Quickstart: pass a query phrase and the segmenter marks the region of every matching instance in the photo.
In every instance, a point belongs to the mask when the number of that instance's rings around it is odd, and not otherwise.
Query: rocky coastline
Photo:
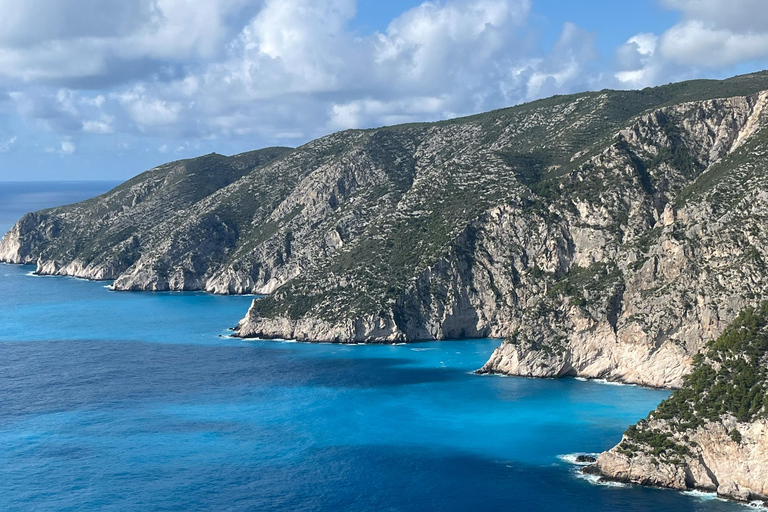
[[[756,308],[746,308],[717,340],[712,340],[694,363],[692,372],[685,377],[681,388],[675,392],[644,420],[627,430],[619,444],[598,456],[594,464],[583,470],[607,480],[681,490],[700,490],[739,502],[768,503],[768,302]]]
[[[603,91],[555,97],[507,109],[449,121],[340,132],[295,148],[272,148],[228,157],[214,154],[155,167],[96,199],[25,215],[0,241],[0,262],[35,264],[37,275],[65,275],[95,280],[113,280],[114,291],[200,290],[220,294],[261,294],[232,333],[238,337],[344,343],[382,343],[491,337],[504,340],[479,373],[534,377],[582,377],[686,391],[714,341],[745,311],[768,298],[768,72],[719,81],[689,82],[639,91]],[[598,457],[594,468],[607,479],[682,489],[706,489],[737,499],[763,499],[767,492],[766,428],[761,416],[748,417],[738,409],[705,415],[681,426],[674,416],[649,418],[613,449]],[[730,353],[707,360],[715,372],[737,357]]]

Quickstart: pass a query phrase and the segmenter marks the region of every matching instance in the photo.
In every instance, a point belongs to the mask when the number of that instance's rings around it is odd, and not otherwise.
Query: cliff
[[[334,133],[295,149],[274,148],[228,157],[215,154],[159,166],[92,200],[25,215],[0,241],[0,262],[37,264],[36,272],[114,281],[114,290],[200,290],[224,294],[269,294],[255,300],[235,331],[237,336],[351,343],[385,343],[434,339],[496,337],[504,340],[480,372],[538,377],[579,376],[680,389],[644,421],[629,430],[617,447],[601,455],[592,470],[610,479],[681,489],[704,488],[738,500],[764,499],[768,489],[768,421],[766,417],[766,337],[768,306],[749,308],[768,299],[768,128],[768,72],[719,81],[694,81],[635,91],[602,91],[555,97],[501,110],[449,121]]]
[[[238,336],[343,342],[387,342],[492,336],[505,340],[481,371],[530,376],[576,375],[678,388],[697,354],[746,306],[768,296],[765,263],[768,188],[765,165],[768,74],[761,73],[720,81],[695,81],[636,91],[602,91],[555,97],[507,109],[443,122],[340,132],[291,150],[277,148],[228,158],[216,155],[160,166],[104,195],[86,202],[27,215],[0,241],[0,261],[37,264],[37,273],[113,280],[115,290],[204,290],[209,292],[270,294],[255,301],[235,332]]]
[[[757,308],[749,308],[742,312],[717,340],[709,343],[705,351],[697,357],[692,373],[685,378],[683,386],[639,424],[630,428],[616,447],[600,455],[592,470],[608,479],[683,490],[692,489],[715,491],[721,496],[740,501],[768,501],[768,302]]]

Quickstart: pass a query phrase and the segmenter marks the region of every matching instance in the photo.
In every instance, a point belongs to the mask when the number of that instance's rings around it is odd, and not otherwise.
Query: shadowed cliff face
[[[27,215],[0,242],[0,261],[37,263],[39,273],[114,280],[116,290],[204,290],[215,293],[258,293],[270,296],[255,301],[236,331],[239,336],[344,342],[383,342],[492,336],[506,339],[482,371],[531,376],[581,375],[658,386],[679,386],[705,342],[720,333],[739,310],[768,295],[764,273],[768,191],[764,162],[768,74],[755,74],[720,82],[696,81],[640,91],[606,91],[551,98],[513,108],[445,122],[342,132],[319,139],[295,150],[273,149],[228,158],[214,155],[155,168],[97,199]]]

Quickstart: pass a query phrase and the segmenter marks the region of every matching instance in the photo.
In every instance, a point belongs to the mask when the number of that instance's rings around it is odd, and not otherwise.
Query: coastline
[[[623,486],[636,486],[671,491],[676,491],[682,494],[692,496],[704,496],[729,502],[760,509],[768,510],[768,496],[756,499],[740,499],[732,495],[724,494],[719,493],[708,488],[696,487],[681,489],[675,487],[642,483],[623,478],[615,478],[601,472],[595,462],[587,465],[581,465],[577,472],[582,475],[589,481],[597,485],[610,484],[619,484]]]

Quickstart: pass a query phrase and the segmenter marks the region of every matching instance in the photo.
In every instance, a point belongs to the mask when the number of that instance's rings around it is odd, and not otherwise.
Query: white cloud
[[[75,144],[71,138],[66,137],[59,141],[58,147],[49,147],[45,149],[45,152],[50,153],[55,153],[64,156],[74,154],[77,148]]]
[[[652,56],[656,50],[658,42],[658,38],[655,34],[649,33],[641,33],[629,38],[627,43],[636,47],[637,53],[643,56]]]
[[[117,103],[125,118],[143,133],[200,137],[258,134],[275,141],[300,130],[302,137],[312,137],[334,129],[438,118],[502,106],[531,96],[524,81],[508,72],[523,60],[527,76],[543,65],[556,82],[552,88],[565,91],[579,68],[574,62],[587,57],[582,48],[568,54],[567,63],[555,63],[551,58],[528,59],[526,54],[534,49],[526,37],[520,36],[530,12],[530,0],[453,0],[445,2],[426,2],[394,19],[384,32],[361,37],[346,28],[355,14],[356,0],[266,0],[262,9],[227,46],[226,57],[192,69],[179,79],[167,81],[144,81],[108,95],[107,103]],[[575,27],[567,26],[563,36],[579,32]],[[120,113],[112,113],[116,123],[121,119]],[[557,58],[569,53],[561,48]]]
[[[11,138],[4,141],[0,141],[0,153],[4,153],[9,151],[14,144],[15,144],[17,140],[17,136],[12,136]]]
[[[64,154],[71,154],[75,152],[76,151],[76,147],[74,143],[69,140],[65,140],[61,142],[61,152]]]
[[[554,92],[569,92],[585,83],[586,64],[596,57],[592,36],[569,23],[551,54],[542,54],[526,31],[531,12],[531,0],[460,0],[426,1],[394,18],[383,32],[361,35],[349,29],[359,0],[199,0],[191,7],[189,0],[127,0],[125,5],[105,5],[99,0],[30,0],[15,15],[0,22],[7,31],[0,39],[0,79],[15,85],[14,101],[21,116],[36,120],[44,129],[68,136],[78,133],[103,134],[131,131],[147,136],[202,138],[256,135],[269,141],[310,139],[330,130],[442,118],[500,107]],[[92,93],[74,86],[50,87],[50,83],[84,80],[117,80],[118,86],[107,84],[107,93]],[[35,17],[47,9],[52,16]],[[103,25],[90,18],[104,18]]]
[[[712,67],[719,67],[733,65],[739,62],[768,57],[768,25],[763,32],[738,32],[724,28],[717,28],[698,20],[693,20],[676,25],[663,34],[660,45],[660,52],[665,58],[682,65],[694,65]]]
[[[142,86],[138,86],[129,91],[114,95],[114,98],[118,100],[134,122],[142,129],[172,124],[178,120],[182,107],[181,103],[154,98],[146,93],[146,88]]]
[[[42,87],[35,87],[11,92],[9,96],[16,108],[17,112],[24,117],[35,121],[39,127],[47,131],[51,131],[66,135],[81,132],[95,134],[114,133],[114,117],[106,112],[107,100],[103,95],[86,95],[82,92],[71,89],[61,88],[52,90]]]
[[[150,76],[161,70],[165,64],[194,59],[209,59],[223,53],[223,48],[233,29],[228,23],[250,3],[245,0],[124,0],[117,2],[92,0],[0,0],[0,79],[25,81],[62,81],[87,78],[108,82],[116,80]]]
[[[114,118],[108,116],[100,120],[89,120],[83,121],[82,126],[82,131],[86,133],[99,134],[109,134],[114,132],[114,129],[112,125]]]
[[[275,139],[279,140],[294,139],[303,139],[305,136],[303,132],[294,131],[296,132],[280,132],[275,135]]]
[[[698,20],[703,23],[738,32],[747,32],[751,31],[764,32],[768,26],[768,11],[764,0],[661,0],[662,5],[668,8],[680,11],[687,20]]]
[[[434,117],[445,117],[446,99],[431,97],[417,97],[387,102],[374,99],[366,99],[356,100],[341,104],[334,104],[331,108],[331,114],[329,125],[329,129],[338,129],[357,128],[379,124],[389,125],[427,119]]]
[[[630,38],[616,53],[617,69],[614,76],[624,87],[639,87],[699,76],[701,69],[716,70],[725,70],[747,62],[768,62],[768,11],[765,0],[660,0],[663,6],[680,12],[682,19],[659,35],[643,33]]]
[[[659,38],[653,33],[640,33],[628,39],[626,43],[616,49],[616,63],[617,69],[614,76],[623,86],[642,87],[655,84],[660,69],[655,59]]]
[[[9,91],[7,104],[31,127],[48,131],[63,142],[51,151],[71,154],[82,137],[113,136],[164,137],[141,147],[151,153],[177,150],[179,140],[193,141],[180,150],[195,151],[194,141],[231,137],[252,140],[255,145],[285,141],[299,143],[332,130],[438,119],[493,109],[553,94],[605,87],[641,87],[696,76],[699,69],[717,69],[768,56],[768,9],[758,9],[766,0],[658,0],[664,7],[680,11],[681,21],[660,34],[638,32],[617,49],[613,61],[605,62],[595,48],[595,36],[572,23],[564,23],[558,41],[546,51],[538,46],[534,0],[428,0],[394,18],[383,31],[364,35],[351,27],[359,0],[126,0],[122,3],[87,0],[0,0],[0,89]]]
[[[280,134],[295,132],[298,125],[307,138],[329,130],[440,118],[508,105],[538,94],[538,90],[568,91],[585,61],[595,57],[591,36],[567,24],[555,55],[532,60],[526,55],[535,49],[522,32],[531,10],[530,0],[456,0],[444,2],[426,2],[394,19],[384,32],[361,38],[345,29],[355,12],[354,0],[267,0],[264,8],[230,46],[228,58],[195,75],[151,91],[160,100],[182,102],[181,97],[191,101],[183,106],[178,119],[194,118],[201,133],[216,132],[220,134],[270,133],[273,140]],[[543,68],[542,83],[527,83],[527,77]],[[525,80],[509,72],[522,64]],[[564,48],[572,42],[577,46],[571,50]],[[310,127],[305,126],[304,117],[309,117]]]
[[[261,88],[264,94],[275,90],[275,86],[282,87],[279,92],[307,92],[336,89],[339,85],[338,80],[349,67],[349,59],[356,51],[354,40],[344,28],[355,15],[355,0],[267,0],[264,8],[242,32],[234,44],[240,55],[236,62],[234,77],[244,80],[254,93]],[[274,83],[270,74],[276,72],[284,79]]]
[[[499,58],[501,49],[510,50],[513,57],[516,53],[512,44],[515,29],[523,25],[530,11],[530,1],[476,0],[467,2],[454,2],[443,4],[428,2],[406,12],[390,24],[384,34],[378,34],[374,58],[381,71],[401,85],[422,87],[439,83],[446,79],[469,79],[472,71],[484,71],[490,60]]]
[[[565,23],[562,32],[550,55],[535,66],[528,79],[526,98],[533,99],[564,92],[570,92],[576,85],[589,86],[591,74],[584,68],[597,57],[594,48],[594,36],[571,23]]]

